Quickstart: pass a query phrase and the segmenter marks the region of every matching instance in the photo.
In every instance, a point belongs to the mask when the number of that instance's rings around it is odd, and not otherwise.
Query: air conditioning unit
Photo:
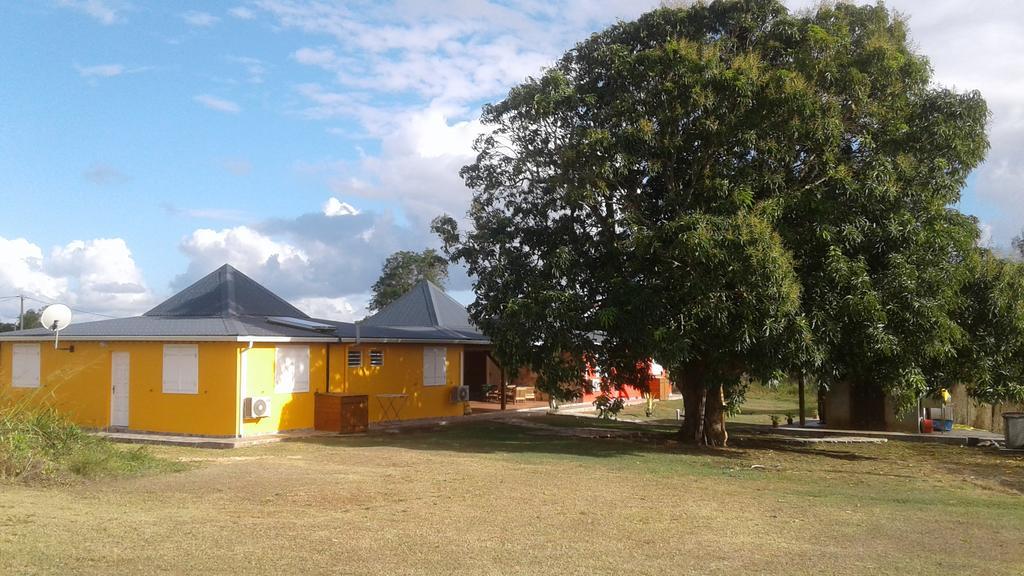
[[[452,390],[452,402],[455,403],[465,402],[469,401],[470,397],[470,392],[468,386],[458,386]]]
[[[251,397],[245,399],[245,417],[251,419],[268,417],[271,413],[271,400],[267,397]]]

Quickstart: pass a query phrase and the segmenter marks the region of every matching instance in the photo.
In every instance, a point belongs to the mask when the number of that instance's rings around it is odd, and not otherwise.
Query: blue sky
[[[470,197],[456,173],[470,158],[481,103],[499,100],[509,87],[553,60],[576,41],[620,18],[633,18],[654,3],[622,1],[414,1],[333,3],[281,0],[230,3],[97,0],[44,0],[9,4],[0,23],[0,167],[0,298],[21,292],[112,316],[138,313],[227,260],[314,314],[342,318],[359,317],[384,256],[397,249],[419,249],[436,243],[426,228],[438,213],[464,214]],[[1023,142],[1024,14],[1014,2],[995,0],[973,11],[962,2],[893,1],[907,15],[922,51],[931,55],[939,83],[982,90],[994,110],[990,161],[972,177],[961,208],[980,217],[996,244],[1004,244],[1020,229],[1024,210],[1016,194],[1024,176],[1019,160]],[[15,314],[10,301],[0,301],[0,319]],[[465,290],[467,281],[456,273],[452,289]]]

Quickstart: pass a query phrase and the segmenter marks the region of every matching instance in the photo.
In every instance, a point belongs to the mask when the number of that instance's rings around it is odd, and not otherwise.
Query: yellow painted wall
[[[199,394],[166,394],[162,392],[163,342],[75,342],[75,353],[55,350],[50,342],[40,343],[40,389],[15,389],[11,387],[12,342],[0,342],[0,403],[25,402],[54,406],[78,424],[90,428],[107,428],[110,423],[111,352],[128,352],[130,361],[129,430],[199,435],[236,436],[242,403],[239,380],[243,361],[247,362],[247,396],[270,396],[272,407],[272,417],[243,421],[242,435],[254,435],[313,427],[315,393],[325,391],[327,368],[327,345],[310,343],[310,391],[302,393],[275,393],[275,344],[258,344],[248,351],[242,342],[199,342]],[[446,385],[423,386],[423,345],[415,344],[362,345],[363,367],[348,368],[347,353],[351,345],[333,343],[330,347],[330,392],[369,395],[369,415],[371,423],[382,419],[381,403],[377,394],[406,394],[399,415],[401,419],[448,417],[464,414],[464,405],[450,402],[452,389],[461,384],[461,345],[447,345]],[[384,366],[368,367],[370,349],[384,351]]]
[[[447,351],[446,385],[440,386],[423,386],[423,344],[362,344],[357,346],[350,344],[332,345],[330,358],[331,376],[330,392],[336,393],[369,396],[369,418],[372,423],[382,419],[381,399],[377,398],[377,394],[403,394],[407,396],[399,413],[400,420],[456,416],[465,413],[463,404],[450,402],[453,388],[461,384],[461,359],[462,345],[446,345]],[[360,349],[363,353],[363,367],[350,369],[347,364],[348,349]],[[369,350],[382,350],[384,354],[383,367],[369,367]]]
[[[317,391],[324,392],[326,371],[326,346],[322,344],[309,344],[309,391],[296,393],[275,393],[275,372],[276,344],[257,344],[252,349],[239,351],[240,361],[247,362],[245,397],[267,396],[271,398],[271,416],[259,419],[244,419],[242,435],[247,436],[265,434],[288,430],[313,429],[314,395]],[[280,344],[280,346],[308,346],[305,344]]]
[[[166,394],[162,392],[163,342],[74,342],[75,352],[54,350],[51,343],[41,343],[40,389],[16,389],[11,387],[11,359],[13,343],[0,343],[0,397],[8,402],[22,401],[54,406],[79,425],[91,428],[106,428],[110,420],[111,352],[128,352],[130,359],[129,426],[130,430],[203,435],[233,436],[236,432],[237,412],[237,343],[198,343],[199,363],[198,394]]]
[[[107,427],[109,419],[110,351],[94,343],[77,345],[75,353],[54,349],[52,342],[36,343],[40,348],[40,388],[12,388],[12,357],[13,343],[3,342],[0,346],[0,399],[6,404],[54,406],[59,409],[76,423],[84,427],[97,428]]]

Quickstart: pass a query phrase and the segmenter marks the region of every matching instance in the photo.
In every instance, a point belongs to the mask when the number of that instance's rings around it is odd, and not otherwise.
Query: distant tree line
[[[28,329],[40,327],[39,316],[40,318],[40,312],[34,309],[27,309],[23,315],[23,325],[25,329]],[[0,332],[6,332],[18,330],[18,321],[8,323],[0,322]]]

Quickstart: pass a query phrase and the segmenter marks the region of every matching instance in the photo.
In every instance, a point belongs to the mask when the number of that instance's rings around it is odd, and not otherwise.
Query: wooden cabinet
[[[368,395],[346,395],[317,393],[315,399],[314,428],[319,431],[328,431],[346,434],[367,432],[368,424]]]

